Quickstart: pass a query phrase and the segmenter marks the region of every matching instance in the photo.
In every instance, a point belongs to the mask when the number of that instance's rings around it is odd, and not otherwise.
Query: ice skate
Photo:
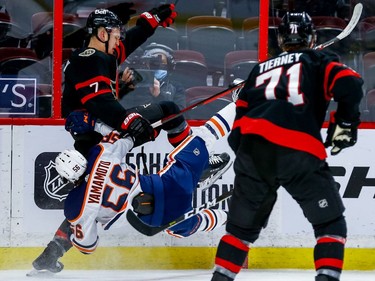
[[[339,281],[338,279],[325,275],[319,275],[315,277],[315,281]]]
[[[57,273],[63,270],[64,266],[58,259],[63,255],[62,247],[58,245],[55,241],[51,241],[47,246],[40,256],[35,259],[32,264],[35,269],[27,274],[27,276],[44,275],[48,275],[52,274]]]
[[[232,164],[234,162],[230,160],[230,156],[229,154],[224,152],[219,155],[214,155],[210,156],[209,161],[209,167],[203,171],[198,186],[201,190],[203,190],[209,187],[223,175],[229,168]]]
[[[227,276],[218,272],[214,272],[211,281],[233,281],[234,279]]]

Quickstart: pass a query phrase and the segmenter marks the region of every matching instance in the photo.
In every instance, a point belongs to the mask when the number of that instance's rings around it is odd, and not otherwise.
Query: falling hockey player
[[[77,150],[66,150],[58,155],[56,159],[56,169],[61,176],[74,183],[75,188],[70,191],[65,203],[64,213],[71,226],[70,242],[82,253],[90,254],[97,248],[99,240],[98,233],[98,228],[101,224],[105,230],[115,227],[122,226],[127,223],[125,214],[130,207],[147,224],[158,226],[172,221],[192,208],[192,197],[196,187],[204,189],[218,179],[231,166],[230,156],[226,153],[220,154],[217,169],[212,169],[215,157],[209,157],[213,152],[215,142],[228,134],[233,123],[235,112],[235,103],[230,103],[216,114],[202,126],[193,129],[193,134],[188,136],[176,147],[169,154],[166,159],[166,164],[157,174],[143,175],[139,174],[136,166],[125,164],[125,156],[134,147],[134,141],[132,137],[121,138],[116,131],[109,134],[97,145],[90,150],[87,160]],[[178,237],[186,237],[201,231],[211,231],[225,224],[227,216],[225,211],[218,209],[208,209],[165,231],[169,234]],[[59,259],[65,253],[58,247],[54,247],[54,251],[43,252],[36,261],[51,265],[45,269],[52,272],[55,265],[58,269],[63,267]],[[200,183],[202,177],[207,179]]]

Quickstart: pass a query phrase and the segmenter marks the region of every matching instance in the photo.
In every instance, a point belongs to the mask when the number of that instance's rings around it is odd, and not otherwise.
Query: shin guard
[[[246,258],[249,250],[249,244],[241,240],[230,234],[225,234],[221,239],[219,243],[216,255],[215,262],[215,271],[234,279],[237,274],[239,273]]]
[[[341,237],[335,236],[328,235],[322,236],[317,238],[317,243],[314,249],[314,256],[315,268],[318,275],[326,275],[332,278],[339,280],[343,266],[344,255],[344,251],[345,243],[346,239]]]

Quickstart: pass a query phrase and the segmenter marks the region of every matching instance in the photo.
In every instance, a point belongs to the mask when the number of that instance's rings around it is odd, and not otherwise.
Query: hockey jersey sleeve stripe
[[[78,90],[85,87],[91,87],[89,86],[95,83],[99,83],[102,82],[106,83],[110,88],[111,82],[110,78],[109,78],[105,76],[96,76],[86,81],[79,83],[78,82],[75,86],[75,89]]]
[[[236,102],[236,107],[243,107],[247,108],[248,107],[248,103],[246,101],[238,99]]]
[[[306,133],[298,131],[292,130],[278,126],[265,119],[253,118],[245,116],[240,119],[236,121],[233,126],[233,129],[240,128],[241,134],[256,134],[262,136],[271,142],[275,143],[279,145],[306,152],[311,154],[323,160],[327,157],[326,151],[324,146],[322,142],[310,135]]]
[[[336,62],[331,62],[326,66],[326,70],[324,80],[324,90],[326,101],[331,100],[332,96],[331,92],[337,80],[343,77],[348,76],[352,76],[360,78],[360,75],[356,72],[340,63]],[[330,77],[333,71],[336,67],[340,69],[335,73],[333,77]]]
[[[325,69],[324,82],[324,91],[325,97],[327,101],[331,100],[332,96],[329,94],[328,89],[330,88],[329,85],[329,77],[333,68],[336,66],[341,66],[341,64],[337,62],[332,62],[328,64]]]
[[[336,81],[341,78],[345,77],[352,76],[360,78],[359,74],[349,69],[345,69],[336,74],[330,86],[329,92],[331,92],[334,86]]]
[[[108,93],[111,94],[111,91],[108,89],[105,89],[98,91],[91,94],[86,95],[85,97],[81,99],[82,104],[84,104],[89,100],[99,95]]]

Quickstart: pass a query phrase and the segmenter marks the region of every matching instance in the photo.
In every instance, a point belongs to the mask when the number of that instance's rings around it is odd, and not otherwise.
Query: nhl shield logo
[[[39,154],[35,161],[34,191],[34,201],[37,206],[42,209],[63,209],[65,200],[70,190],[74,188],[73,184],[67,182],[62,179],[59,175],[56,170],[54,161],[58,153],[59,152],[44,152]]]
[[[68,182],[63,180],[63,178],[59,175],[55,169],[55,163],[51,160],[48,165],[44,167],[46,175],[44,182],[44,185],[43,185],[45,193],[51,198],[58,200],[61,202],[67,197],[68,193],[69,192],[64,192],[63,189],[69,184]]]
[[[328,207],[328,201],[325,199],[321,199],[323,200],[319,200],[318,203],[318,204],[320,208],[324,208]]]

